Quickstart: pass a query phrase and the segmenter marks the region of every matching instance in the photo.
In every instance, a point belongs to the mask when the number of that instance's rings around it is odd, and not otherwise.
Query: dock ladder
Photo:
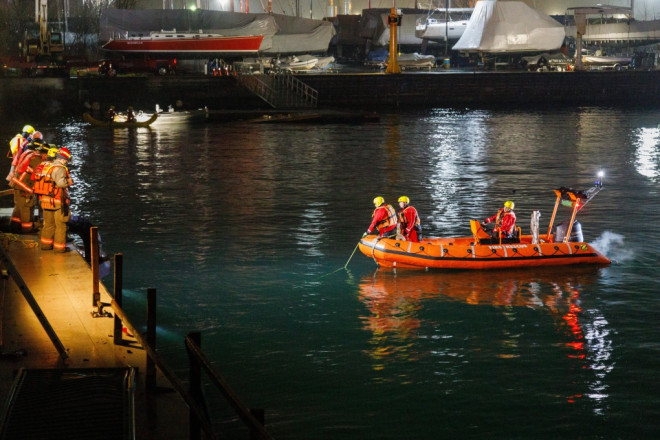
[[[298,79],[288,71],[282,71],[272,74],[266,75],[238,74],[237,79],[239,83],[272,107],[283,109],[317,108],[318,104],[318,91]]]

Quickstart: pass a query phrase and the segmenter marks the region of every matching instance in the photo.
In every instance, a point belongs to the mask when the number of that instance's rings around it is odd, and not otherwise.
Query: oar
[[[14,192],[14,190],[12,189],[8,189],[6,190],[0,191],[0,197],[8,195],[12,195]]]

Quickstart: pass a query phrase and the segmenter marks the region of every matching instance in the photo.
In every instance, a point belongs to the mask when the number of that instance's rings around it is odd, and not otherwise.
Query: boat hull
[[[443,42],[447,39],[453,41],[457,41],[463,34],[468,25],[469,20],[462,20],[458,21],[449,21],[448,23],[433,21],[433,22],[421,24],[416,26],[415,34],[417,38],[426,39],[432,41]]]
[[[83,119],[87,122],[95,126],[119,128],[149,127],[158,117],[157,113],[152,114],[148,120],[142,121],[129,122],[115,121],[99,120],[95,118],[88,113],[83,113]]]
[[[169,39],[163,38],[156,39],[148,37],[142,38],[118,39],[111,40],[103,46],[103,49],[108,51],[142,53],[168,53],[172,54],[189,53],[239,54],[257,53],[263,40],[263,35],[257,35],[255,36],[227,36],[205,37],[204,36],[185,38],[173,38]]]
[[[401,268],[424,268],[478,270],[570,265],[593,264],[607,265],[611,261],[586,242],[556,243],[552,242],[535,244],[531,244],[531,236],[523,236],[520,243],[488,244],[476,244],[472,237],[426,239],[419,243],[373,236],[367,236],[360,241],[359,248],[364,255],[373,259],[379,266]]]

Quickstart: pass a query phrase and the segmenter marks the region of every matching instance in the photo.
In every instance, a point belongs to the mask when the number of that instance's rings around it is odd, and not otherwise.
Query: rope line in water
[[[322,278],[328,276],[337,272],[343,269],[346,270],[348,265],[355,253],[358,248],[359,244],[359,242],[358,242],[355,247],[349,258],[344,266],[339,268],[338,269],[334,271],[321,276],[320,278]]]

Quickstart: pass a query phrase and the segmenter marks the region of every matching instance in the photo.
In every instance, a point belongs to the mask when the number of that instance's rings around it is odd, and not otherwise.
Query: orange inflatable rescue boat
[[[359,247],[364,255],[373,259],[378,266],[398,268],[426,268],[475,270],[568,265],[589,264],[608,265],[610,260],[589,244],[583,241],[580,223],[576,221],[576,215],[602,188],[602,181],[596,181],[596,185],[585,192],[563,187],[554,190],[557,197],[552,216],[546,234],[540,234],[538,230],[538,210],[532,214],[532,233],[524,236],[519,226],[514,238],[493,238],[482,229],[478,221],[470,220],[473,236],[445,238],[425,238],[420,242],[411,242],[395,238],[387,238],[369,235],[360,240]],[[554,221],[560,204],[572,207],[571,219],[556,226],[555,234],[551,233]]]

